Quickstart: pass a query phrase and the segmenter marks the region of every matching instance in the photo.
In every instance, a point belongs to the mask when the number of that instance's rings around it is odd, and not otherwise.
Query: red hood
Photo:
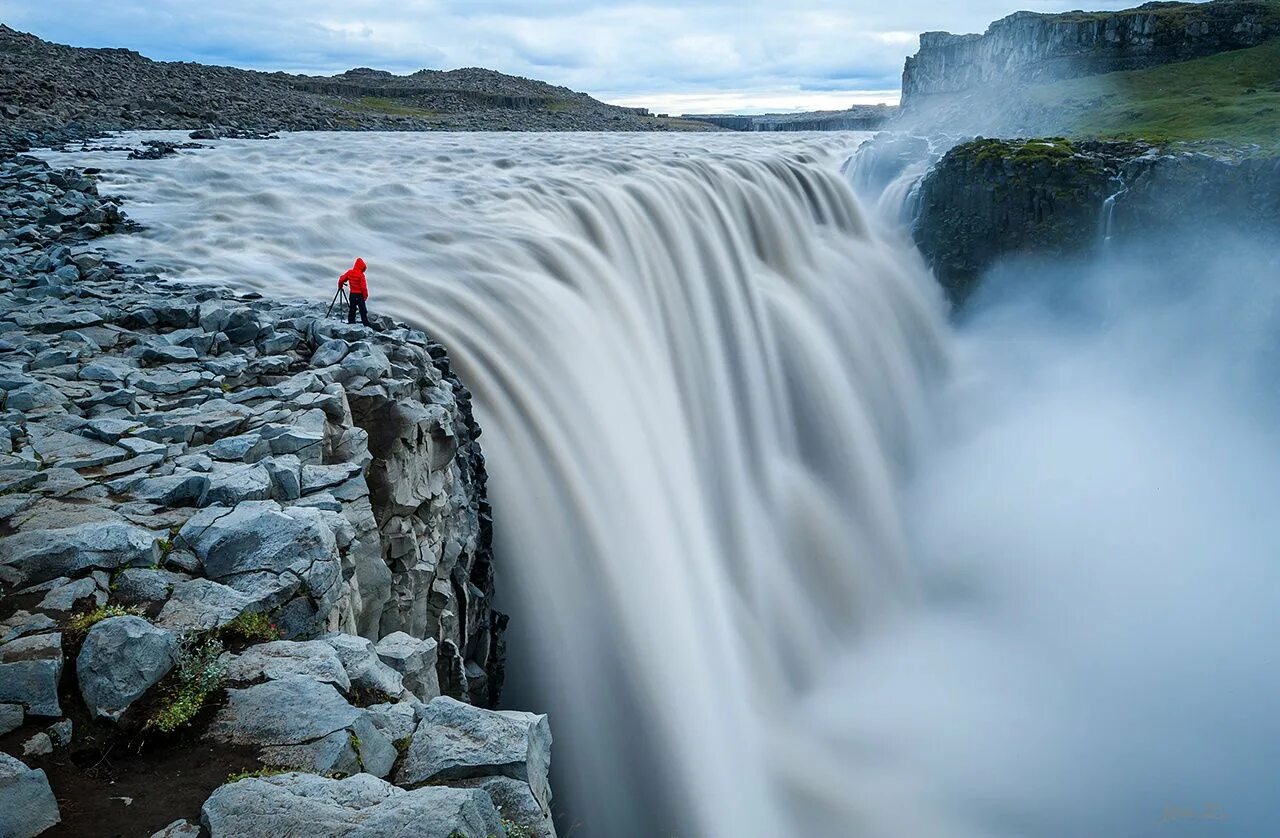
[[[366,265],[365,261],[361,258],[356,258],[354,263],[353,270],[363,273],[366,269]]]

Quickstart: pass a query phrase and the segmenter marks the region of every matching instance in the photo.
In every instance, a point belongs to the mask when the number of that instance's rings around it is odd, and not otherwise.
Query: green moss
[[[1039,85],[1029,90],[1029,95],[1042,106],[1060,115],[1062,129],[1077,137],[1087,136],[1114,139],[1142,139],[1153,143],[1227,141],[1237,144],[1256,144],[1268,151],[1280,151],[1280,37],[1253,48],[1228,52],[1209,57],[1142,70],[1122,72]]]
[[[90,611],[76,614],[69,618],[66,625],[67,631],[74,634],[83,634],[88,632],[90,628],[100,622],[110,618],[125,616],[142,616],[144,612],[139,608],[110,604]]]
[[[346,109],[358,112],[400,116],[429,117],[439,116],[439,111],[415,106],[396,99],[381,97],[367,96],[355,101],[345,100],[340,103]]]
[[[532,833],[527,828],[503,817],[502,822],[507,838],[532,838]]]
[[[294,768],[271,766],[264,766],[259,769],[232,773],[228,775],[226,781],[228,784],[237,782],[241,780],[253,778],[265,778],[299,771],[299,769]]]

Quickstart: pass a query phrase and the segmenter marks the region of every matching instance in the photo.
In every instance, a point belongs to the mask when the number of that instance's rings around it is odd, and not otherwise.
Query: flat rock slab
[[[90,522],[75,526],[48,530],[26,531],[0,538],[0,580],[16,586],[23,586],[64,576],[75,577],[93,569],[112,570],[120,567],[153,565],[159,563],[160,553],[157,535],[149,530],[122,522]]]
[[[27,427],[32,447],[46,466],[58,466],[75,469],[103,466],[125,459],[128,455],[126,451],[115,445],[98,441],[80,435],[32,424]]]
[[[414,836],[421,838],[449,838],[458,835],[474,838],[505,835],[501,820],[487,793],[479,789],[426,788],[408,792],[365,774],[337,780],[295,773],[266,778],[251,778],[218,788],[202,806],[201,822],[213,838],[277,838],[302,834],[311,838]]]
[[[320,683],[306,676],[291,676],[242,689],[228,689],[228,701],[218,713],[209,730],[209,737],[234,744],[252,746],[289,745],[314,741],[351,727],[361,715],[359,710],[351,706],[332,685]]]
[[[225,675],[230,682],[251,682],[261,679],[278,680],[292,676],[305,676],[322,683],[332,684],[345,693],[351,688],[350,680],[334,648],[323,641],[274,641],[253,646],[230,662]]]
[[[156,621],[158,625],[176,631],[208,631],[222,627],[251,609],[253,602],[251,598],[231,588],[208,579],[195,579],[176,584]]]
[[[432,700],[427,706],[396,779],[397,786],[412,787],[434,782],[499,775],[525,781],[544,810],[550,810],[550,791],[547,777],[550,761],[551,734],[547,716],[513,711],[489,711],[443,696]]]

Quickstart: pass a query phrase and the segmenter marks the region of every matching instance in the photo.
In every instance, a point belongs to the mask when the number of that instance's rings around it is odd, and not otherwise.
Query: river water
[[[1276,658],[1280,477],[1272,405],[1258,398],[1270,364],[1257,315],[1260,292],[1161,297],[1148,266],[1116,263],[1082,268],[1070,317],[1030,292],[994,295],[955,327],[923,261],[892,220],[864,208],[841,172],[862,135],[299,134],[268,142],[230,141],[168,161],[127,161],[117,152],[51,157],[101,167],[102,191],[121,195],[146,232],[105,241],[116,256],[150,263],[186,280],[330,302],[336,278],[357,255],[369,262],[370,308],[416,324],[446,344],[476,399],[491,480],[503,606],[513,614],[511,704],[551,713],[562,836],[1108,836],[1262,834],[1280,826],[1270,794],[1280,739]]]

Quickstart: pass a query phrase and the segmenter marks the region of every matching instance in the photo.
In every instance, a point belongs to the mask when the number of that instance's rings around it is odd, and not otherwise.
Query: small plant
[[[271,766],[264,766],[256,770],[237,772],[228,775],[226,783],[234,783],[244,779],[257,778],[265,778],[293,772],[299,769],[285,767]]]
[[[222,636],[226,638],[237,639],[253,643],[267,642],[281,639],[282,633],[266,614],[258,613],[243,613],[225,625],[222,630]]]
[[[173,675],[174,683],[148,723],[148,727],[153,727],[165,733],[171,733],[189,724],[202,709],[210,695],[220,688],[225,674],[225,665],[218,660],[224,651],[223,643],[215,637],[187,637],[180,646]]]
[[[99,622],[111,618],[125,616],[141,616],[144,612],[139,608],[109,604],[87,612],[78,613],[70,618],[67,623],[67,630],[74,634],[83,634]]]
[[[507,838],[532,838],[532,834],[529,829],[506,818],[502,818],[502,824],[506,833]]]

